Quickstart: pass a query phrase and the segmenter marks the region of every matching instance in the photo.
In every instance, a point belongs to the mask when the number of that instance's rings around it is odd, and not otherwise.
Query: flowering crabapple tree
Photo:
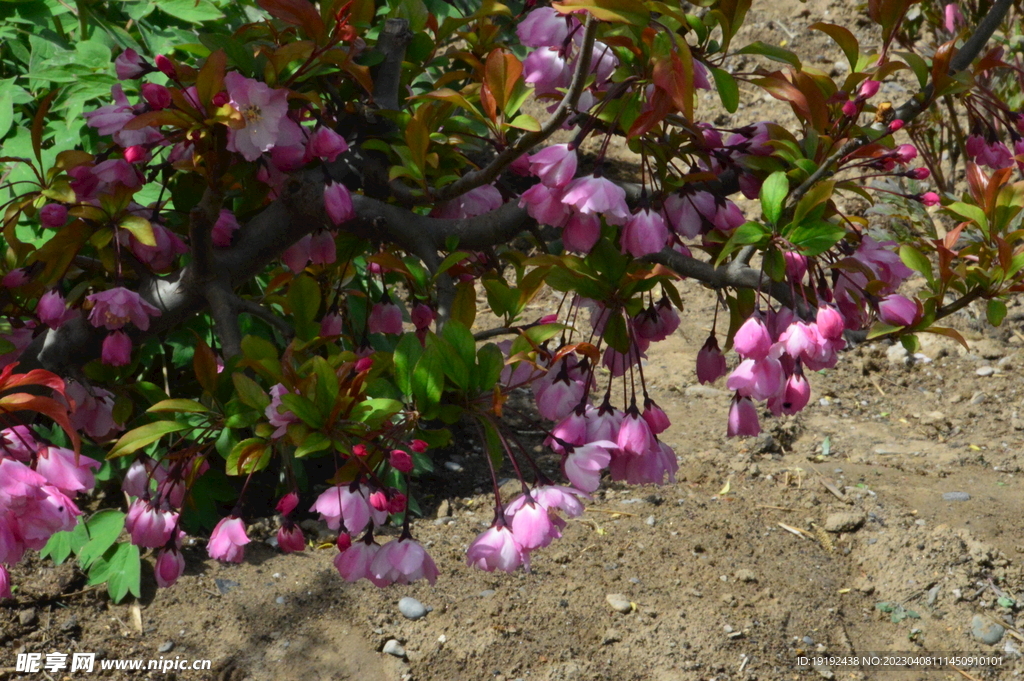
[[[467,548],[467,564],[485,570],[529,569],[531,553],[553,542],[605,476],[632,484],[661,484],[674,479],[678,455],[660,439],[670,420],[648,393],[644,353],[677,330],[684,309],[675,281],[688,278],[715,290],[719,307],[694,369],[700,383],[723,381],[732,393],[727,435],[755,436],[767,416],[799,413],[812,395],[807,373],[833,367],[850,340],[895,335],[911,350],[920,331],[961,338],[938,320],[976,300],[996,325],[1005,314],[1004,299],[1024,286],[1021,77],[1020,21],[1008,0],[968,5],[868,0],[871,40],[862,44],[846,27],[820,22],[809,27],[834,39],[850,66],[838,81],[781,47],[736,39],[752,1],[562,0],[550,3],[445,3],[438,0],[267,0],[116,7],[38,1],[4,6],[0,134],[4,139],[0,475],[0,595],[12,594],[7,568],[31,550],[78,563],[117,600],[139,590],[140,549],[153,549],[157,583],[169,587],[184,573],[183,536],[209,534],[209,556],[231,562],[243,561],[251,481],[270,479],[281,521],[276,544],[285,553],[307,548],[296,514],[314,512],[340,533],[334,563],[343,579],[384,585],[436,578],[439,569],[413,534],[417,474],[431,470],[430,451],[448,445],[455,424],[479,435],[495,487],[494,523]],[[566,480],[549,479],[503,420],[512,390],[530,393]],[[742,85],[767,91],[792,123],[756,119],[723,129],[697,106],[706,90],[736,113]],[[92,490],[98,479],[121,485],[129,504],[98,511],[83,522],[74,496]],[[615,180],[605,153],[616,136],[639,158],[639,183]],[[557,312],[539,319],[526,317],[527,306],[546,286],[562,295]],[[497,470],[507,462],[522,482],[522,495],[502,504]],[[840,207],[860,196],[888,218],[881,227]],[[898,78],[917,93],[902,102],[882,101],[881,86]],[[499,325],[474,334],[479,291]],[[313,462],[331,468],[326,492],[310,486]],[[899,292],[914,273],[924,282],[915,298]],[[730,371],[723,348],[741,358]]]

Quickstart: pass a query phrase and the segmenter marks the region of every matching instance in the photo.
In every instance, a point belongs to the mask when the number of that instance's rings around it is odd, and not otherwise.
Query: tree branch
[[[385,56],[374,77],[373,100],[380,109],[395,111],[399,110],[399,95],[402,67],[407,46],[413,36],[407,19],[387,19],[377,42],[376,50]]]
[[[251,300],[240,297],[236,295],[233,304],[238,311],[247,313],[265,321],[277,329],[288,339],[294,337],[294,330],[288,322],[275,314],[267,308]]]
[[[214,254],[212,238],[212,230],[218,219],[223,199],[222,194],[209,187],[204,192],[202,199],[189,213],[189,230],[190,248],[193,260],[192,276],[198,281],[204,281],[215,276]]]
[[[219,278],[204,286],[204,295],[209,304],[211,313],[215,324],[215,329],[222,346],[223,359],[227,361],[241,353],[241,333],[235,303],[238,299],[224,278]]]
[[[477,171],[468,172],[459,179],[437,191],[433,197],[438,201],[449,200],[476,188],[492,182],[499,176],[501,172],[524,153],[547,139],[561,127],[571,112],[577,105],[590,71],[590,64],[598,22],[592,16],[588,15],[578,61],[567,92],[552,115],[538,131],[525,133],[511,146],[507,147],[486,166]]]

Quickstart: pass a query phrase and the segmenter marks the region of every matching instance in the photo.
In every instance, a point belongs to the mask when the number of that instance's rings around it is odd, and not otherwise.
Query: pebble
[[[606,601],[611,608],[616,611],[625,614],[630,613],[633,609],[633,605],[627,597],[621,594],[608,594],[606,597]]]
[[[462,472],[464,469],[462,465],[453,461],[446,461],[443,466],[448,470],[454,472]]]
[[[988,398],[987,394],[981,391],[976,391],[973,395],[970,401],[971,405],[979,405],[984,403]]]
[[[38,618],[36,610],[33,607],[19,612],[19,623],[23,626],[29,626],[33,625],[37,622]]]
[[[944,501],[957,501],[961,502],[965,501],[969,501],[971,497],[968,493],[964,492],[949,492],[941,494]]]
[[[654,515],[650,515],[645,521],[648,526],[653,527],[656,525],[656,519]]]
[[[218,591],[222,595],[226,595],[232,590],[240,586],[240,583],[232,580],[216,578],[215,581],[215,585]]]
[[[69,632],[75,630],[79,625],[78,617],[76,615],[72,615],[60,625],[60,629],[65,632]]]
[[[695,384],[686,387],[684,391],[685,396],[690,397],[694,397],[715,398],[727,395],[725,391],[705,385]]]
[[[284,605],[286,602],[286,598],[283,596],[279,596],[275,599],[275,603],[279,605]]]
[[[449,501],[446,499],[442,500],[438,506],[436,514],[436,518],[440,519],[451,515],[451,506]]]
[[[408,619],[413,620],[417,620],[423,618],[427,613],[427,609],[421,602],[414,598],[410,597],[404,597],[398,601],[398,608],[402,615]]]
[[[399,658],[403,658],[406,656],[406,652],[403,646],[395,639],[389,639],[384,645],[382,651],[383,652]]]
[[[494,589],[490,589],[480,592],[479,596],[482,598],[488,598],[492,596],[496,593]]]
[[[862,526],[866,519],[864,513],[842,512],[832,514],[827,517],[824,523],[824,530],[831,533],[854,532]]]
[[[990,366],[982,366],[977,369],[975,373],[979,376],[984,377],[990,376],[995,373],[995,369]]]
[[[974,615],[971,624],[971,629],[973,636],[983,643],[990,645],[995,645],[1001,640],[1005,632],[1005,628],[1001,625],[991,621],[981,615]]]
[[[172,640],[167,640],[158,647],[157,652],[163,654],[171,652],[175,647],[175,642]]]
[[[929,607],[935,606],[934,605],[937,600],[938,594],[941,586],[937,584],[929,590],[927,594],[926,605]]]

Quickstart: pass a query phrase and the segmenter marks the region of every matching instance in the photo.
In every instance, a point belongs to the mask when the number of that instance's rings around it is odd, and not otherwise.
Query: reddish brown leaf
[[[49,417],[65,430],[72,442],[75,453],[79,453],[81,444],[79,435],[69,421],[67,408],[52,398],[33,395],[26,393],[14,393],[0,398],[0,413],[11,413],[21,411],[35,411]]]
[[[272,16],[294,26],[301,27],[311,37],[319,42],[323,38],[325,30],[323,21],[313,4],[305,0],[258,0],[258,4]]]
[[[489,90],[494,99],[496,109],[503,112],[515,89],[516,84],[521,76],[523,68],[522,64],[514,54],[500,49],[495,49],[488,56],[485,62],[484,84]]]
[[[204,107],[209,107],[213,97],[223,89],[227,56],[223,49],[219,49],[208,56],[197,77],[196,86],[200,102]]]

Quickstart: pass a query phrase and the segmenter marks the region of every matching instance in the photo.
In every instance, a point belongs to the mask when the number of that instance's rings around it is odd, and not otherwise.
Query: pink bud
[[[891,121],[888,127],[890,133],[898,131],[904,127],[904,121],[900,119],[896,119]]]
[[[388,504],[386,495],[381,491],[379,490],[372,493],[369,498],[370,505],[375,509],[379,511],[386,511]]]
[[[155,59],[156,67],[165,75],[173,80],[177,76],[175,63],[164,55],[158,55]]]
[[[125,366],[129,364],[131,360],[132,343],[130,338],[122,331],[113,331],[106,336],[102,344],[101,353],[101,359],[102,363],[112,366]]]
[[[141,88],[141,93],[143,98],[152,109],[157,110],[161,110],[170,106],[172,102],[171,94],[168,88],[162,85],[151,83],[144,83]]]
[[[331,162],[335,161],[338,155],[347,151],[349,148],[344,138],[332,129],[328,127],[319,127],[311,135],[307,146],[306,153],[309,158],[319,158]]]
[[[864,100],[873,97],[878,91],[880,86],[880,82],[876,80],[867,80],[861,84],[858,95],[858,99]]]
[[[337,541],[337,546],[340,551],[344,551],[349,548],[352,544],[351,537],[348,533],[343,532],[339,534]]]
[[[895,156],[899,163],[905,164],[914,160],[917,156],[918,152],[915,146],[911,144],[903,144],[898,146],[894,152]]]
[[[758,421],[757,411],[750,398],[736,398],[733,402],[729,412],[727,433],[728,437],[743,436],[757,436],[761,430]]]
[[[410,447],[414,452],[419,453],[425,453],[429,447],[428,443],[419,439],[415,439],[410,442]]]
[[[357,444],[353,446],[353,454],[358,457],[363,457],[367,456],[368,452],[366,445],[361,444]]]
[[[115,60],[115,72],[119,80],[135,79],[145,74],[148,70],[148,66],[135,50],[128,48],[121,53]]]
[[[725,374],[727,370],[726,358],[718,346],[716,337],[712,332],[697,355],[696,370],[699,383],[703,384],[712,383]]]
[[[842,111],[844,115],[851,118],[855,116],[858,112],[858,108],[854,101],[850,100],[844,102],[842,106]]]
[[[816,316],[816,322],[819,332],[823,338],[830,340],[837,340],[842,338],[845,323],[841,314],[833,308],[827,306],[823,306],[818,308]]]
[[[417,330],[422,330],[427,329],[435,317],[433,310],[425,304],[419,303],[413,309],[410,314],[411,320]]]
[[[785,263],[785,267],[787,275],[791,282],[798,283],[802,280],[807,271],[807,259],[804,255],[791,251],[785,251],[783,255]]]
[[[358,373],[363,373],[369,371],[373,366],[373,359],[370,357],[363,357],[356,361],[354,366],[354,370]]]
[[[786,386],[782,407],[782,413],[789,414],[795,414],[802,410],[808,404],[810,397],[810,386],[806,379],[802,373],[794,373],[789,379]]]
[[[275,509],[281,514],[285,516],[289,515],[297,506],[299,501],[297,493],[291,492],[282,497],[278,502]]]
[[[409,453],[402,450],[395,449],[391,453],[389,459],[390,466],[403,473],[411,473],[413,469],[413,462]]]
[[[45,228],[56,229],[62,227],[66,224],[68,215],[68,210],[64,205],[51,203],[46,205],[39,211],[39,215],[41,223]]]
[[[669,427],[671,423],[668,417],[662,409],[652,400],[648,398],[645,401],[645,406],[643,414],[643,418],[650,428],[651,432],[656,435],[662,433]]]
[[[923,180],[927,179],[930,175],[930,169],[923,167],[919,167],[906,172],[905,175],[910,178],[918,180]]]
[[[350,220],[355,217],[355,213],[350,193],[346,187],[340,183],[328,182],[324,189],[324,202],[327,213],[333,224],[339,225]]]
[[[155,575],[159,588],[167,588],[174,585],[184,572],[185,566],[184,556],[175,548],[169,548],[158,551],[155,569]]]
[[[144,162],[149,155],[145,147],[138,145],[127,147],[124,152],[124,159],[129,163],[135,163]]]
[[[920,195],[916,198],[923,204],[929,207],[937,205],[940,203],[941,199],[937,193],[933,192],[926,192]]]
[[[301,529],[292,522],[280,528],[277,535],[278,547],[283,553],[303,552],[306,548],[304,535]]]
[[[391,514],[396,514],[405,511],[407,506],[407,497],[401,493],[395,492],[388,501],[387,512]]]
[[[65,301],[59,291],[53,289],[42,295],[36,307],[36,313],[40,321],[47,325],[52,329],[55,329],[62,325],[66,318],[67,311]]]
[[[884,298],[878,305],[879,317],[886,323],[895,326],[909,326],[915,322],[918,312],[918,307],[915,302],[899,294],[893,294]]]
[[[368,320],[368,331],[371,333],[398,334],[402,334],[402,317],[401,308],[388,300],[373,305]]]

